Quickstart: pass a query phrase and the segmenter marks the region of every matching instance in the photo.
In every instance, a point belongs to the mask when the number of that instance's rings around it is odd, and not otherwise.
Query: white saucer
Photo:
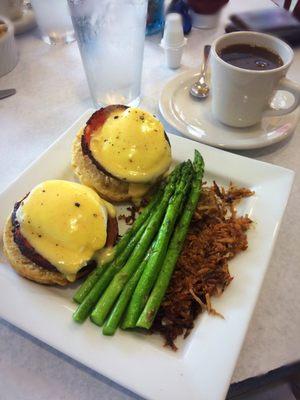
[[[35,15],[32,9],[31,9],[24,7],[22,16],[21,17],[17,19],[12,21],[14,25],[15,35],[18,35],[28,31],[29,30],[33,29],[36,25],[37,24],[36,22]]]
[[[186,72],[177,76],[168,82],[163,89],[160,97],[159,106],[161,114],[170,125],[187,137],[206,144],[226,149],[251,149],[264,147],[283,140],[293,133],[299,118],[299,108],[292,113],[286,115],[281,117],[264,117],[260,123],[250,128],[234,128],[224,125],[213,118],[211,114],[211,96],[204,100],[198,100],[194,98],[189,94],[189,90],[192,83],[197,80],[199,73],[192,70]],[[289,93],[280,91],[276,95],[272,102],[273,108],[285,108],[293,102],[292,97]]]

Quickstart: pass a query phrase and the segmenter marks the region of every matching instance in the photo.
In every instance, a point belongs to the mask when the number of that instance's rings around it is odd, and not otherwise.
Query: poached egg
[[[101,198],[95,191],[88,187],[77,183],[60,180],[48,180],[36,186],[21,203],[16,215],[20,227],[21,233],[33,248],[48,261],[70,281],[75,281],[76,273],[89,262],[96,252],[105,246],[107,235],[107,225],[108,215],[115,218],[115,210],[113,206]]]
[[[148,184],[154,182],[167,171],[171,163],[171,150],[170,145],[164,131],[164,128],[160,121],[151,114],[138,108],[128,108],[124,110],[117,109],[111,112],[103,124],[93,132],[90,142],[90,149],[94,157],[105,170],[113,176],[121,180],[136,184]]]

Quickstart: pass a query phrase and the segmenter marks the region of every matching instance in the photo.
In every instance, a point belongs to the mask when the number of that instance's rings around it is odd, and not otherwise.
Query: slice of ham
[[[110,115],[110,114],[114,112],[119,111],[121,112],[126,110],[129,107],[122,105],[111,105],[104,108],[102,108],[98,110],[94,113],[93,114],[87,122],[86,127],[85,126],[83,135],[84,137],[84,141],[89,147],[91,138],[94,132],[98,130],[102,127],[107,119]]]
[[[113,247],[117,240],[119,231],[118,230],[118,224],[117,219],[116,217],[112,217],[108,215],[107,226],[107,235],[105,247]]]
[[[95,158],[92,153],[90,149],[90,143],[92,135],[97,131],[103,126],[105,122],[112,112],[120,111],[120,112],[124,111],[129,107],[122,105],[111,105],[104,108],[97,110],[90,118],[87,122],[81,139],[81,146],[83,154],[89,157],[89,158],[99,171],[103,172],[107,176],[117,179],[107,171]]]

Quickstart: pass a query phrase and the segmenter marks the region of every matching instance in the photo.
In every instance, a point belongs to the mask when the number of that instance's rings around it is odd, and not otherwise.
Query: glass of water
[[[140,99],[140,91],[147,9],[148,0],[68,0],[75,32],[90,90],[96,108],[112,104],[122,104],[132,106],[138,106]]]
[[[37,19],[38,25],[42,35],[42,39],[49,44],[65,43],[69,43],[75,40],[74,30],[73,28],[69,10],[67,0],[30,0],[35,13]]]

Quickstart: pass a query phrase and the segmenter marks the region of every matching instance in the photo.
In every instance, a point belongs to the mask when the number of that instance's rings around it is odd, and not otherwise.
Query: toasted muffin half
[[[45,211],[51,214],[54,208],[54,213],[60,213],[57,209],[65,200],[59,200],[59,196],[53,203],[53,195],[48,202],[50,204],[40,202],[40,196],[37,201],[32,201],[31,207],[27,213],[22,210],[26,204],[27,196],[30,201],[30,192],[24,199],[16,203],[13,211],[6,221],[3,237],[3,247],[5,256],[7,257],[12,267],[17,273],[26,278],[41,284],[52,285],[56,284],[62,286],[69,284],[91,272],[96,265],[96,261],[92,257],[77,268],[71,279],[65,274],[58,270],[58,266],[55,262],[60,260],[60,255],[52,257],[51,251],[57,249],[62,252],[62,256],[61,260],[68,261],[64,256],[64,245],[73,260],[73,252],[76,253],[76,248],[68,248],[69,243],[63,241],[69,239],[67,235],[60,234],[64,226],[70,230],[76,230],[76,215],[78,218],[78,227],[80,231],[82,219],[84,225],[98,216],[90,214],[96,210],[93,208],[88,209],[88,202],[83,200],[81,204],[78,202],[73,202],[74,198],[72,196],[66,200],[73,199],[69,206],[74,208],[75,212],[70,212],[70,216],[67,217],[64,209],[60,227],[58,220],[51,215],[49,223],[54,225],[58,224],[58,229],[48,229],[47,224],[47,219],[43,218],[36,219],[34,212],[39,213],[43,212],[42,205],[46,206]],[[118,236],[118,226],[116,217],[107,214],[104,219],[104,229],[106,233],[102,242],[107,247],[112,247],[116,241]],[[33,234],[36,238],[44,236],[45,245],[41,245],[34,247],[37,242],[32,240]],[[80,206],[87,209],[88,218],[77,214]],[[46,197],[49,186],[42,186],[41,190]],[[24,213],[22,220],[18,219],[18,210]],[[76,238],[72,232],[69,237],[71,241]],[[50,246],[47,246],[47,240],[49,236]],[[69,229],[65,224],[69,222]],[[90,235],[93,239],[93,230]],[[59,189],[55,195],[60,194]],[[99,244],[99,250],[103,247]],[[76,197],[76,187],[74,193]],[[28,223],[32,224],[30,227]]]

